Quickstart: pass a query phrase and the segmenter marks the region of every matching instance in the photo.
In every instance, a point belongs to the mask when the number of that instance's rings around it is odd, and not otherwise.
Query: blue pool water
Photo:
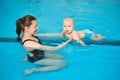
[[[47,0],[9,0],[11,1],[5,0],[0,0],[0,33],[0,80],[120,80],[120,33],[119,35],[120,29],[120,15],[119,17],[120,11],[120,0],[53,0],[55,1]],[[16,29],[15,22],[19,17],[21,17],[26,14],[30,14],[36,17],[37,17],[39,29],[38,28],[38,33],[58,33],[62,31],[62,20],[66,17],[71,17],[74,19],[75,23],[75,30],[89,29],[89,28],[94,30],[95,32],[100,33],[106,37],[107,41],[102,43],[96,42],[89,44],[85,47],[83,47],[80,45],[75,43],[74,41],[58,51],[59,52],[65,56],[65,58],[68,62],[68,66],[65,68],[57,71],[47,72],[41,72],[37,73],[24,77],[23,76],[23,71],[28,68],[37,67],[36,65],[31,64],[28,62],[22,62],[21,60],[25,55],[26,57],[26,52],[23,48],[20,43],[15,41],[16,36],[15,29]],[[52,41],[54,42],[51,42],[47,45],[57,44],[59,43]],[[55,41],[60,40],[57,37]],[[42,42],[45,43],[45,41]]]

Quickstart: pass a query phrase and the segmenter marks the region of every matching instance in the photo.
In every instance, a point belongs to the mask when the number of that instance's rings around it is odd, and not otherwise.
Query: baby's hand
[[[65,32],[63,31],[61,33],[63,37],[65,34]]]
[[[73,36],[71,34],[69,37],[69,40],[72,40],[73,38]]]

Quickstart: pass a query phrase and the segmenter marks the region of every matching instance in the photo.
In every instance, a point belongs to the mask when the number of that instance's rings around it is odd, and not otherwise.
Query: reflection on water
[[[92,44],[97,45],[102,45],[115,46],[120,46],[120,40],[106,39],[104,40],[98,41],[84,40],[82,41],[84,41],[86,45],[94,45]],[[42,42],[42,44],[47,45],[54,46],[56,46],[63,43],[61,42],[64,42],[66,40],[62,38],[57,38],[53,37],[55,38],[50,39],[52,38],[40,38]],[[4,38],[6,37],[2,38],[0,36],[0,42],[10,43],[11,42],[19,42],[15,39],[17,38]],[[72,44],[74,46],[82,46],[74,40],[69,43]],[[30,49],[32,48],[27,48]]]

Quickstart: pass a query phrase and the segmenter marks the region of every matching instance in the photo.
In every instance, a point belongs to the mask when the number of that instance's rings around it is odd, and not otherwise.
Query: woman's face
[[[35,34],[38,27],[37,25],[37,21],[35,20],[31,21],[32,24],[29,26],[29,31],[31,35],[34,35]]]

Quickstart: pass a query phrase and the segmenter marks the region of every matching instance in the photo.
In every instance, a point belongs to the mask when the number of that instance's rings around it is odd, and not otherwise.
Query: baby
[[[57,34],[58,33],[54,33],[40,34],[36,35],[39,36],[44,36],[48,37],[53,36],[68,36],[66,37],[71,38],[75,40],[83,46],[87,46],[85,44],[81,39],[81,38],[85,38],[93,40],[100,40],[105,39],[105,37],[99,34],[95,34],[94,31],[93,31],[89,29],[82,30],[78,31],[74,30],[74,22],[72,18],[65,18],[63,21],[63,31],[62,32]]]
[[[94,31],[93,31],[89,29],[82,30],[78,31],[74,30],[74,22],[72,18],[65,18],[63,21],[63,28],[62,35],[64,35],[68,37],[69,37],[73,36],[71,37],[83,46],[87,46],[85,44],[81,39],[81,38],[85,38],[93,40],[100,40],[105,39],[105,37],[99,34],[95,34]]]

